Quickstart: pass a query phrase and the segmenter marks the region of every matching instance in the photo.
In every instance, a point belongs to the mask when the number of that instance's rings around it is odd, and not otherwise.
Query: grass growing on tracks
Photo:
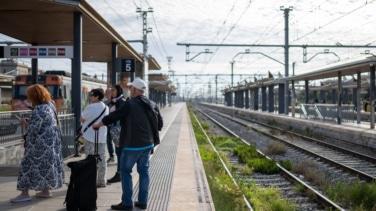
[[[253,171],[258,172],[265,174],[274,174],[279,172],[279,168],[277,166],[275,161],[274,160],[270,160],[265,157],[258,154],[255,147],[253,146],[242,146],[240,145],[235,148],[234,149],[234,153],[238,156],[240,161],[246,163]]]
[[[281,194],[279,189],[271,187],[267,188],[257,185],[253,182],[245,183],[245,181],[241,181],[241,186],[246,196],[250,201],[252,205],[255,210],[270,210],[274,211],[295,210],[295,204],[292,202],[281,198]],[[255,172],[259,172],[265,174],[274,174],[279,172],[279,168],[277,166],[275,161],[267,159],[265,157],[258,154],[254,146],[248,146],[240,145],[234,148],[234,153],[238,156],[240,160],[247,163],[247,165],[251,170]]]
[[[192,113],[190,113],[191,119],[203,164],[216,210],[226,211],[239,210],[249,210],[245,204],[242,197],[242,192],[234,184],[227,174],[216,154],[210,145]],[[239,182],[243,192],[250,202],[255,210],[281,211],[286,210],[294,210],[295,204],[280,197],[280,190],[273,188],[266,188],[256,185],[253,183],[246,183],[244,180]],[[255,148],[253,150],[247,151],[240,150],[240,148],[247,148],[249,147],[242,144],[240,147],[241,141],[235,138],[221,137],[211,137],[212,141],[219,153],[221,157],[232,172],[236,171],[239,172],[239,167],[230,166],[230,165],[226,156],[233,153],[231,149],[236,146],[240,146],[238,151],[244,152],[247,156],[251,156],[259,162],[260,159],[264,159],[257,154]],[[247,164],[241,172],[243,174],[251,174],[255,166],[249,167]],[[203,128],[210,134],[209,125],[200,122]],[[268,170],[273,169],[269,166],[275,166],[275,162],[273,165],[266,165],[264,160],[261,162]],[[243,159],[247,162],[244,156]]]
[[[326,176],[319,173],[316,163],[309,161],[302,161],[297,164],[293,165],[292,169],[293,171],[294,172],[304,176],[305,180],[306,180],[315,184],[315,185],[323,187],[327,185],[326,182],[325,177]]]
[[[279,162],[281,166],[287,170],[291,171],[293,167],[293,163],[289,160],[280,160]]]
[[[282,143],[278,141],[273,141],[273,142],[269,144],[267,151],[264,153],[267,155],[278,155],[285,154],[287,150],[286,151],[286,146]]]
[[[255,210],[260,210],[264,211],[268,210],[273,211],[287,211],[285,210],[294,211],[295,209],[295,204],[292,202],[282,199],[281,200],[280,194],[280,190],[275,188],[264,188],[252,182],[247,184],[242,184],[243,191],[245,192],[246,197],[250,199],[252,205]]]
[[[376,182],[370,183],[366,183],[358,181],[352,184],[346,184],[339,182],[335,187],[329,186],[327,191],[330,198],[334,201],[336,201],[346,205],[350,206],[352,211],[376,211]]]
[[[229,177],[226,172],[216,154],[209,143],[207,142],[206,137],[202,131],[198,123],[192,115],[191,112],[191,119],[199,149],[200,154],[205,170],[206,175],[210,188],[210,190],[216,210],[222,210],[226,211],[239,210],[239,211],[248,210],[248,208],[245,203],[242,197],[242,192],[236,186]],[[204,128],[209,129],[209,126],[206,124],[201,124]]]

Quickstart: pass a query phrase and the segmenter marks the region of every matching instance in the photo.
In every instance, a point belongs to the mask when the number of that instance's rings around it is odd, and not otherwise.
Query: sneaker
[[[48,192],[47,193],[39,192],[37,194],[36,192],[36,197],[48,198],[52,197],[52,194]]]
[[[142,204],[137,201],[135,201],[135,206],[140,208],[141,209],[145,210],[146,208],[147,210],[147,205],[146,204]]]
[[[114,157],[110,157],[107,161],[107,163],[111,163],[115,162]]]
[[[121,177],[119,172],[116,172],[114,176],[110,179],[107,180],[108,183],[113,183],[120,182],[121,181]]]
[[[111,209],[116,210],[132,210],[133,208],[133,206],[131,205],[123,205],[121,201],[119,204],[115,205],[111,205]]]
[[[31,197],[29,196],[24,196],[20,195],[10,200],[11,202],[16,203],[30,201],[31,199]]]

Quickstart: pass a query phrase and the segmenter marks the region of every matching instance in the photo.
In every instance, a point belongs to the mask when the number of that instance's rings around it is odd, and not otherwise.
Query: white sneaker
[[[19,196],[17,197],[10,200],[10,201],[14,203],[23,202],[32,200],[31,199],[31,197],[30,196],[24,197],[26,196]]]

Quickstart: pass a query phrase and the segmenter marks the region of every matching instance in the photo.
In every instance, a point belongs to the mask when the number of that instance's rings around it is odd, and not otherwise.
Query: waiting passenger
[[[159,138],[157,128],[156,121],[150,121],[149,117],[150,112],[157,112],[159,115],[159,110],[156,104],[144,96],[146,88],[146,83],[142,80],[138,78],[131,83],[126,84],[130,87],[131,98],[122,104],[119,108],[112,112],[107,116],[103,118],[102,122],[93,125],[93,128],[98,128],[104,125],[109,125],[114,123],[120,119],[121,125],[121,130],[119,147],[123,149],[122,152],[120,164],[120,168],[122,183],[122,199],[120,203],[110,207],[115,210],[133,210],[133,205],[132,197],[133,193],[132,172],[133,167],[137,162],[137,171],[139,175],[139,189],[138,200],[134,204],[141,209],[147,209],[150,178],[149,171],[149,158],[154,146],[154,138]]]
[[[109,154],[109,159],[108,157],[107,163],[111,163],[114,162],[114,148],[111,136],[109,132],[110,130],[110,126],[108,126],[107,129],[108,133],[107,134],[107,142],[106,140],[107,145],[107,149]],[[110,107],[110,105],[112,97],[112,88],[107,88],[105,92],[105,97],[106,99],[104,101],[105,104]]]
[[[83,123],[82,128],[82,135],[84,142],[84,146],[86,157],[90,154],[94,156],[95,144],[94,145],[95,138],[95,132],[93,128],[89,125],[101,122],[102,118],[109,113],[108,107],[103,103],[104,93],[103,89],[99,88],[91,90],[90,95],[90,104],[85,108],[81,115],[80,120]],[[100,157],[98,164],[97,187],[106,187],[106,173],[107,169],[106,158],[106,151],[107,131],[107,127],[101,127],[98,131],[98,153]],[[97,121],[95,119],[98,117]]]
[[[27,132],[24,155],[20,166],[17,186],[17,190],[21,190],[21,194],[16,197],[11,199],[11,202],[17,203],[18,202],[30,201],[29,190],[39,191],[35,196],[47,198],[52,197],[50,190],[61,188],[64,183],[64,166],[61,148],[61,131],[58,122],[55,104],[51,99],[51,96],[47,89],[41,85],[38,84],[28,87],[26,91],[27,100],[32,103],[33,109],[29,119],[21,118],[20,123],[27,126]]]
[[[115,146],[115,151],[117,158],[117,170],[115,174],[111,179],[107,180],[108,183],[112,183],[119,182],[121,181],[120,170],[120,159],[122,151],[122,149],[119,145],[120,137],[121,126],[120,121],[117,121],[110,126],[110,132],[111,142],[113,142]],[[125,98],[123,96],[123,90],[121,86],[119,85],[114,85],[111,90],[112,92],[112,100],[111,100],[109,105],[110,109],[110,113],[114,111],[118,108],[125,102]]]

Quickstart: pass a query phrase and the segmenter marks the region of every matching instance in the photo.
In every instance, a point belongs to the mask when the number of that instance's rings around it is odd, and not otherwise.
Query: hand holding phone
[[[20,123],[25,125],[28,124],[28,120],[30,119],[26,118],[21,118],[20,116],[16,115],[15,116],[20,122]]]

